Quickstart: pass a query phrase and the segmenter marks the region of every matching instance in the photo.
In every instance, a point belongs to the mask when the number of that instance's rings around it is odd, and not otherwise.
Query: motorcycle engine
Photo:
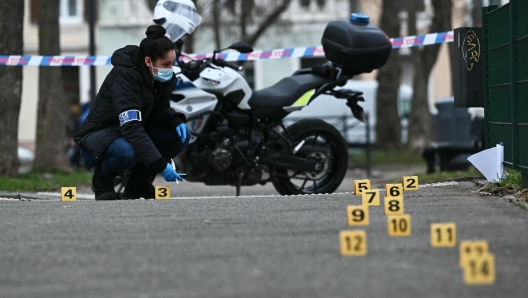
[[[210,152],[209,161],[212,168],[216,171],[221,173],[227,170],[231,165],[233,161],[230,145],[231,145],[231,141],[229,139],[225,139],[224,141],[219,144],[217,148]]]

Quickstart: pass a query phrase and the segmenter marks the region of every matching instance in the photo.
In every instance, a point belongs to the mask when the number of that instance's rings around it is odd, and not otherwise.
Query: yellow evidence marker
[[[76,187],[61,187],[61,201],[66,202],[71,202],[76,201]]]
[[[361,205],[363,206],[347,206],[347,222],[349,226],[362,226],[369,225],[369,207],[365,205]]]
[[[386,184],[386,197],[403,197],[403,185],[401,184]]]
[[[374,189],[376,190],[369,190],[363,191],[362,196],[362,205],[371,206],[380,206],[380,190],[378,189]]]
[[[366,179],[362,180],[354,180],[354,193],[355,195],[359,194],[363,194],[361,193],[366,190],[370,190],[370,180]]]
[[[495,258],[493,254],[487,253],[484,255],[479,257],[475,256],[468,258],[466,264],[463,269],[464,269],[464,283],[473,285],[486,284],[493,284],[495,281]]]
[[[403,179],[403,184],[404,190],[417,190],[419,189],[418,176],[404,176]]]
[[[431,224],[431,247],[452,247],[456,246],[457,241],[456,232],[456,223],[445,223],[443,224],[439,223]]]
[[[170,186],[155,186],[155,199],[158,200],[166,200],[170,199]]]
[[[367,252],[367,245],[366,234],[365,230],[357,230],[353,231],[340,231],[340,252],[342,256],[365,256]]]
[[[411,234],[411,220],[410,215],[406,214],[407,215],[394,215],[388,216],[388,235],[391,236],[410,236]]]
[[[404,202],[403,197],[385,197],[384,200],[384,209],[385,215],[400,215],[404,214]]]
[[[459,265],[463,268],[466,264],[466,260],[470,258],[478,257],[482,257],[488,253],[488,241],[461,241],[459,248]]]

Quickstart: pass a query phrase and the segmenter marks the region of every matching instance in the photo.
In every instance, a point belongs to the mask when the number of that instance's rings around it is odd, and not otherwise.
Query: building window
[[[300,0],[300,3],[301,7],[308,8],[310,8],[312,0]],[[316,0],[316,2],[319,8],[324,8],[325,4],[326,4],[326,0]]]
[[[79,24],[83,22],[83,6],[81,0],[60,0],[60,24]]]

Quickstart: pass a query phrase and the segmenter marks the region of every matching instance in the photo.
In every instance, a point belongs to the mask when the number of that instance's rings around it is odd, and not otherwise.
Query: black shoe
[[[140,187],[142,188],[138,187],[127,186],[122,196],[121,197],[122,200],[134,200],[142,198],[147,199],[154,199],[155,197],[155,190],[154,186],[150,184],[151,185],[147,185]]]
[[[120,198],[130,200],[142,198],[147,199],[155,199],[155,189],[152,183],[157,173],[152,170],[147,169],[143,162],[139,162],[135,167],[131,169],[125,189],[122,197]]]
[[[114,181],[115,175],[107,174],[103,174],[100,172],[100,168],[96,165],[92,181],[92,190],[95,194],[95,200],[118,200],[114,189]]]

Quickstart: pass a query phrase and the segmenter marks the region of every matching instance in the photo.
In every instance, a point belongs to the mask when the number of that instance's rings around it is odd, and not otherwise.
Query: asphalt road
[[[167,201],[131,201],[97,202],[88,199],[65,204],[56,200],[0,201],[0,297],[297,297],[526,297],[528,293],[526,279],[528,264],[528,212],[510,203],[491,197],[480,197],[469,193],[475,186],[468,182],[451,186],[422,188],[405,194],[405,212],[411,215],[412,236],[403,238],[388,237],[387,220],[381,207],[370,207],[370,225],[366,227],[368,251],[365,257],[342,257],[339,253],[339,231],[352,228],[346,225],[346,205],[360,204],[360,197],[346,194],[280,197],[249,197],[210,199],[174,199]],[[457,222],[458,240],[489,240],[489,249],[496,257],[496,281],[494,285],[471,286],[463,284],[462,271],[458,265],[458,248],[431,248],[430,243],[430,223]]]

